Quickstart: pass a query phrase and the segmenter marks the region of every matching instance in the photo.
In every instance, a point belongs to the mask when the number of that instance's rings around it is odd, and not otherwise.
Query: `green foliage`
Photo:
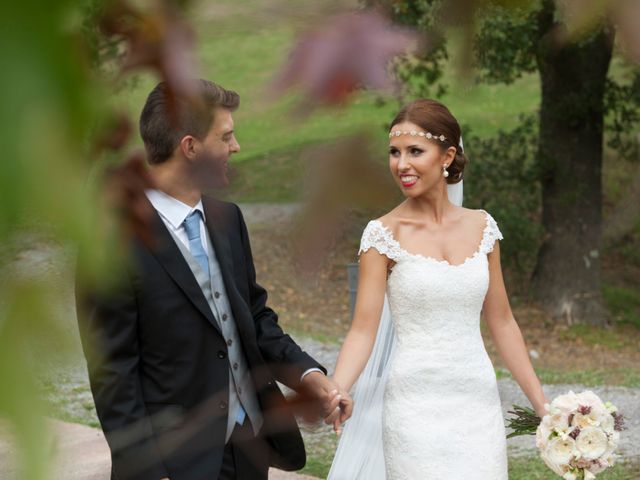
[[[535,52],[537,41],[540,35],[538,29],[536,1],[526,7],[508,8],[493,3],[483,10],[478,20],[479,25],[473,47],[479,69],[479,78],[484,82],[510,84],[526,73],[531,73],[537,71]]]
[[[524,289],[528,276],[535,263],[537,250],[542,232],[538,219],[540,208],[540,187],[535,159],[537,132],[534,116],[530,115],[521,117],[520,124],[508,131],[500,131],[496,136],[486,139],[468,136],[465,143],[469,145],[467,155],[471,159],[464,176],[470,180],[465,185],[465,198],[471,208],[484,208],[495,217],[503,234],[509,241],[501,245],[501,257],[507,270],[513,274],[513,280]]]
[[[633,132],[637,132],[637,127],[640,123],[640,68],[625,63],[621,79],[608,78],[605,94],[606,127],[610,133],[608,141],[608,146],[615,150],[624,158],[632,160],[640,159],[640,142]]]
[[[416,0],[412,1],[364,1],[369,6],[382,4],[391,10],[394,20],[398,24],[419,29],[426,34],[423,44],[417,53],[399,57],[393,62],[392,72],[399,82],[400,88],[398,95],[399,104],[406,103],[406,98],[423,97],[442,97],[447,91],[444,81],[444,63],[449,57],[444,35],[440,27],[442,23],[441,7],[445,3],[441,0]]]

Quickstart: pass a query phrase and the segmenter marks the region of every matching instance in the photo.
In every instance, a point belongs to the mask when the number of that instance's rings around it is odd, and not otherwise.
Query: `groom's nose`
[[[240,151],[240,146],[235,137],[236,136],[234,136],[230,146],[230,152],[232,153],[236,153]]]

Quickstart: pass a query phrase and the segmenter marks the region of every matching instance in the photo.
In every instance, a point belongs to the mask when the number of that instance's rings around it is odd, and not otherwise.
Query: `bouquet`
[[[594,479],[596,475],[615,463],[616,459],[615,451],[619,442],[620,431],[624,430],[624,418],[610,402],[603,403],[597,395],[590,391],[578,393],[571,392],[557,397],[549,404],[544,404],[547,413],[541,420],[532,409],[514,405],[514,410],[509,412],[516,416],[508,419],[508,427],[515,430],[506,437],[535,433],[537,446],[542,459],[548,467],[565,480],[587,480]]]

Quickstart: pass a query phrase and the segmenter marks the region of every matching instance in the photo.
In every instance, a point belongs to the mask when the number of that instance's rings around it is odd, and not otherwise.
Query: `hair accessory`
[[[395,137],[399,137],[401,135],[421,136],[427,138],[425,139],[430,139],[439,140],[443,143],[447,138],[443,135],[436,136],[430,132],[414,131],[416,130],[407,131],[403,131],[397,130],[389,133],[389,138]]]

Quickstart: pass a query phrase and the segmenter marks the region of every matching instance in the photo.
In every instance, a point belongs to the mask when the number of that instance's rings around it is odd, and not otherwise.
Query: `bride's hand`
[[[341,388],[339,388],[338,394],[340,398],[337,408],[330,414],[324,420],[327,425],[333,424],[334,431],[339,436],[342,432],[342,425],[351,417],[353,409],[353,400],[347,391]]]

